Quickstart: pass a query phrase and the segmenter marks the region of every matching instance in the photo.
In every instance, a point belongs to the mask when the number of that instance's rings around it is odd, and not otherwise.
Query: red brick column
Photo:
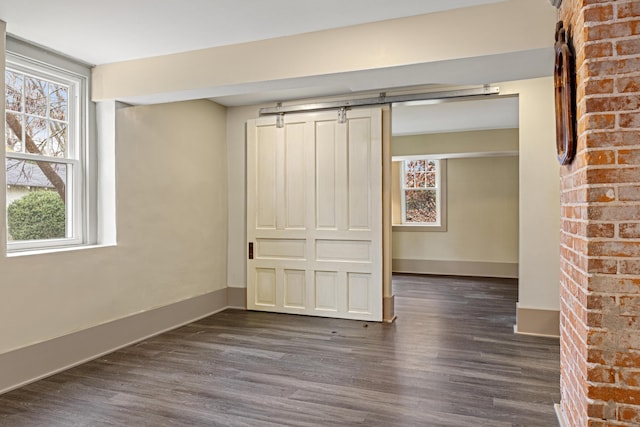
[[[572,164],[562,168],[561,287],[561,365],[562,411],[570,426],[625,426],[640,425],[640,0],[564,0],[560,12],[562,19],[570,25],[570,33],[576,53],[578,142],[577,155]]]

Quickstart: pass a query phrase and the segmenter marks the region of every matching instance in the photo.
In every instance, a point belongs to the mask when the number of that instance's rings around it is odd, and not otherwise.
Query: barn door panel
[[[366,320],[382,320],[382,207],[381,110],[373,109],[348,111],[345,120],[339,120],[337,112],[285,115],[283,125],[278,127],[275,118],[262,118],[249,122],[247,153],[247,228],[248,244],[254,248],[247,265],[247,307],[254,310]]]

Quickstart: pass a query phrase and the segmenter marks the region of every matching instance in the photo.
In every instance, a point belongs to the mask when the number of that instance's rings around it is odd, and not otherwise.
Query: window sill
[[[116,246],[116,244],[101,244],[97,245],[85,245],[71,246],[50,248],[42,249],[24,250],[9,252],[5,253],[7,258],[26,256],[40,255],[54,253],[67,252],[85,250],[112,247]]]
[[[414,225],[404,224],[392,224],[392,232],[446,232],[447,230],[446,225],[443,224],[439,225],[428,225],[418,224]]]

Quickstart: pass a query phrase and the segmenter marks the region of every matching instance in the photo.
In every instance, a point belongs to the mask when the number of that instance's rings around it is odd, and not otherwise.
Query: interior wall
[[[552,77],[498,83],[502,94],[518,94],[519,102],[519,192],[520,196],[519,215],[519,303],[519,309],[533,309],[559,311],[560,305],[560,202],[559,165],[556,158],[554,83]],[[559,329],[559,325],[555,325],[556,334]]]
[[[558,178],[559,168],[555,156],[554,94],[553,77],[498,83],[502,94],[519,95],[519,119],[520,125],[518,133],[519,147],[519,232],[518,253],[519,281],[519,304],[523,307],[555,311],[559,310],[559,187]],[[229,108],[227,115],[227,129],[228,164],[235,166],[229,168],[229,232],[228,272],[229,286],[236,288],[246,288],[246,238],[244,214],[245,210],[245,144],[244,131],[246,121],[257,117],[260,106],[255,106]]]
[[[518,259],[518,159],[516,155],[507,157],[483,157],[447,159],[446,187],[447,191],[446,210],[447,224],[446,231],[393,231],[393,260],[423,260],[449,262],[459,262],[506,263],[517,265]],[[425,264],[426,270],[419,272],[441,274],[442,270],[429,271],[429,264]]]
[[[209,101],[191,101],[180,103],[119,109],[116,116],[117,246],[91,248],[35,255],[0,257],[0,354],[74,332],[226,288],[227,222],[226,109]],[[5,210],[0,212],[0,223],[5,223]]]
[[[518,244],[517,255],[518,271],[519,309],[531,311],[536,314],[549,314],[553,321],[542,330],[536,330],[534,325],[517,325],[520,332],[557,335],[559,328],[557,317],[559,310],[559,270],[560,225],[558,212],[560,208],[559,169],[555,154],[555,128],[553,90],[553,77],[497,83],[502,94],[518,95],[519,103],[518,156],[518,232]],[[260,106],[229,108],[227,117],[228,137],[228,163],[236,166],[229,169],[229,233],[230,239],[228,265],[229,287],[246,288],[246,252],[245,219],[238,212],[245,212],[245,181],[244,177],[245,151],[244,129],[247,120],[257,117]]]
[[[518,137],[519,129],[492,129],[484,130],[415,135],[397,136],[393,137],[392,156],[426,155],[448,153],[456,154],[473,153],[517,152],[519,148]]]

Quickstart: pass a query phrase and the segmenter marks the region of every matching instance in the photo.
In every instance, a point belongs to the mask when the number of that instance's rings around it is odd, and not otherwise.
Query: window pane
[[[5,73],[5,120],[7,124],[5,133],[6,201],[5,205],[8,234],[7,252],[84,244],[83,227],[86,214],[83,203],[84,178],[81,154],[85,152],[82,135],[76,135],[75,129],[86,129],[84,101],[88,72],[81,76],[56,67],[50,67],[38,57],[34,62],[8,52]]]
[[[437,160],[406,160],[405,165],[404,188],[436,188],[436,174]]]
[[[23,126],[22,120],[24,116],[12,113],[6,113],[6,127],[5,131],[6,151],[10,153],[11,152],[23,152],[22,136],[22,132]]]
[[[68,96],[68,88],[63,86],[52,84],[54,83],[49,83],[50,111],[50,118],[63,121],[67,120]]]
[[[407,173],[405,181],[405,187],[408,188],[415,188],[415,173]]]
[[[424,222],[428,223],[437,221],[437,215],[436,190],[405,190],[405,196],[406,222]]]
[[[67,237],[66,224],[67,220],[66,181],[68,165],[49,162],[37,162],[13,159],[6,159],[7,196],[7,215],[8,241],[20,241],[54,239]]]
[[[6,118],[5,140],[7,152],[25,152],[54,157],[66,157],[67,153],[68,139],[68,125],[62,122],[50,121],[41,118],[25,116],[13,113],[7,113]],[[26,136],[30,138],[34,144],[26,151],[22,139],[23,129]],[[26,128],[23,122],[26,118]]]
[[[27,139],[26,152],[37,153],[35,150],[28,145],[28,138],[30,137],[35,144],[40,153],[43,153],[48,137],[48,133],[47,120],[40,118],[26,116],[25,137]]]
[[[66,123],[53,121],[49,121],[49,135],[50,137],[45,147],[43,147],[42,153],[45,155],[55,157],[66,157],[66,150],[68,138],[67,131],[68,127]]]
[[[432,188],[436,186],[436,174],[431,172],[430,172],[426,174],[426,187],[430,187]]]
[[[409,172],[418,172],[425,171],[425,160],[409,160],[407,161],[406,162],[406,171]]]
[[[23,75],[7,70],[5,71],[6,97],[6,110],[21,112],[22,110],[22,95]]]
[[[42,117],[47,117],[48,82],[32,77],[25,77],[25,113],[36,115]]]

